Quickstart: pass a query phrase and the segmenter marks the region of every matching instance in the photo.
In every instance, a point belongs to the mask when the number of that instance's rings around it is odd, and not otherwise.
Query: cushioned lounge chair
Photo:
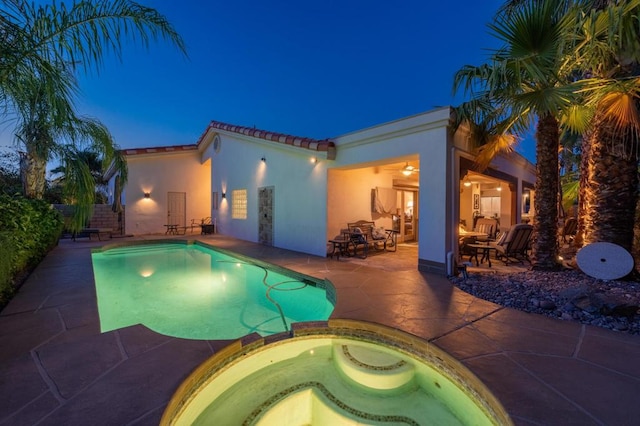
[[[496,253],[496,258],[503,261],[507,265],[512,262],[517,262],[521,263],[525,260],[529,261],[527,252],[529,248],[530,239],[532,234],[533,228],[531,225],[525,224],[514,224],[503,237],[498,239],[498,241],[490,243],[490,246],[495,247]]]

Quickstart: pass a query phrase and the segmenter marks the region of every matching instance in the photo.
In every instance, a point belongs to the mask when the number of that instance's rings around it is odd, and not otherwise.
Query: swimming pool
[[[275,341],[258,340],[234,343],[204,362],[179,387],[164,412],[160,425],[287,425],[291,424],[324,425],[398,424],[411,425],[513,425],[512,421],[501,404],[484,384],[462,364],[433,344],[398,330],[362,321],[333,319],[325,323],[295,324],[292,336],[286,335]]]
[[[141,323],[159,334],[190,339],[213,340],[235,339],[254,332],[264,336],[289,330],[292,322],[326,320],[334,309],[335,291],[330,283],[309,277],[252,259],[213,249],[198,242],[172,241],[172,242],[138,244],[127,246],[107,246],[92,253],[92,258],[101,328],[102,333]]]

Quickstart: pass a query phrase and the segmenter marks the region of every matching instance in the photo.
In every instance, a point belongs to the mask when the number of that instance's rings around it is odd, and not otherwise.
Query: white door
[[[171,225],[186,226],[186,192],[168,192],[167,203],[167,224]]]

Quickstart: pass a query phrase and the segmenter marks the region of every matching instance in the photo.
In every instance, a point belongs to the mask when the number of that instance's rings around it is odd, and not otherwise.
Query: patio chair
[[[479,240],[495,240],[496,235],[498,231],[498,223],[497,219],[489,218],[479,218],[476,223],[474,231],[482,233],[487,234],[487,238],[479,238]]]
[[[202,235],[207,234],[212,234],[215,232],[214,225],[212,222],[212,218],[211,217],[207,217],[202,219],[200,225],[201,229],[201,233]]]
[[[563,242],[566,243],[572,241],[575,236],[577,232],[577,227],[578,223],[576,218],[570,217],[565,220],[563,228],[560,236]]]
[[[514,224],[497,242],[491,242],[490,246],[495,247],[496,253],[496,258],[503,261],[507,265],[512,262],[517,262],[521,263],[525,260],[529,261],[527,252],[529,248],[529,244],[533,229],[533,226],[526,224]]]

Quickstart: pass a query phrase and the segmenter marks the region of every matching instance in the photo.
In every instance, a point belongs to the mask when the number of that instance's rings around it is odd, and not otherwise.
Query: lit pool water
[[[294,273],[290,276],[267,268],[265,264],[251,259],[235,257],[197,244],[151,244],[103,249],[92,254],[101,330],[105,332],[141,323],[156,332],[169,336],[193,339],[211,340],[234,339],[255,332],[263,336],[287,331],[293,322],[327,320],[334,307],[328,299],[323,283]]]
[[[189,425],[346,425],[476,425],[513,425],[512,421],[500,403],[485,385],[461,363],[434,345],[415,336],[377,324],[353,320],[331,319],[326,323],[295,324],[292,335],[280,335],[280,340],[268,341],[259,338],[253,341],[236,342],[200,365],[180,386],[166,408],[160,424],[176,426]]]

